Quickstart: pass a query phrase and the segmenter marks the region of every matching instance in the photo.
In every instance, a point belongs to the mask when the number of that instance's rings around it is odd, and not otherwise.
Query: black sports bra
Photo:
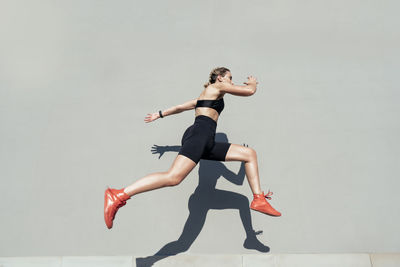
[[[224,108],[224,102],[223,98],[219,98],[221,99],[211,100],[197,100],[196,106],[194,107],[207,107],[215,109],[218,113],[219,114],[221,113]]]

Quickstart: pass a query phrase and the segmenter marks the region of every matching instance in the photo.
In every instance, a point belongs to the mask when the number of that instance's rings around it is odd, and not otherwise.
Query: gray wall
[[[198,183],[199,176],[216,178],[230,170],[238,173],[241,163],[201,162],[181,185],[136,196],[117,214],[114,229],[107,230],[103,221],[103,193],[106,186],[122,187],[151,172],[168,170],[177,153],[168,151],[160,158],[150,152],[153,145],[179,145],[183,131],[194,121],[194,112],[190,111],[148,124],[142,122],[145,115],[198,97],[211,69],[216,66],[228,66],[232,71],[235,83],[241,84],[250,73],[259,79],[258,92],[250,97],[225,96],[226,107],[219,120],[218,132],[227,134],[229,142],[249,145],[257,150],[263,189],[275,192],[271,203],[284,214],[278,219],[251,212],[253,230],[263,230],[258,239],[275,253],[400,252],[399,224],[400,125],[399,116],[399,30],[398,1],[221,1],[9,1],[0,2],[0,184],[1,189],[0,256],[83,255],[152,255],[166,244],[178,238],[189,215],[188,202]],[[245,233],[237,208],[245,203],[238,193],[251,199],[251,192],[246,182],[241,186],[233,184],[221,176],[215,188],[236,193],[239,204],[232,209],[209,210],[202,230],[189,249],[189,253],[255,253],[242,247]]]

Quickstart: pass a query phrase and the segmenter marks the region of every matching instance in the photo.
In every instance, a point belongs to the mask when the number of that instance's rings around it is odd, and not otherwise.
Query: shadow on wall
[[[207,212],[211,209],[221,210],[226,209],[235,209],[239,210],[240,218],[247,236],[242,246],[248,249],[253,249],[262,252],[269,252],[269,247],[265,246],[255,237],[263,231],[256,232],[253,230],[249,206],[249,202],[246,196],[233,192],[216,189],[217,180],[222,176],[231,182],[237,185],[242,185],[245,177],[245,171],[244,162],[242,162],[239,172],[236,174],[226,168],[224,164],[217,161],[201,160],[199,163],[199,184],[190,198],[188,205],[190,214],[178,239],[165,245],[156,253],[152,256],[136,259],[136,266],[140,267],[151,266],[156,262],[170,256],[187,251],[199,235],[203,227],[206,220]],[[153,154],[160,153],[159,159],[165,152],[173,151],[178,152],[181,146],[159,146],[155,145],[152,149]],[[222,133],[216,133],[216,142],[228,142],[226,134]]]

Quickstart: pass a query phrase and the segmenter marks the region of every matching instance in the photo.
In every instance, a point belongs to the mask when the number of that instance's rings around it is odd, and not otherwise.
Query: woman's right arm
[[[175,114],[180,113],[184,111],[191,110],[195,108],[197,100],[197,98],[192,100],[191,100],[184,103],[180,105],[175,106],[165,110],[166,111],[161,111],[161,114],[164,116],[162,117],[169,116]],[[148,114],[147,115],[144,120],[146,123],[151,122],[155,120],[160,118],[160,116],[159,112],[154,113]]]
[[[248,76],[248,81],[244,83],[246,85],[239,86],[241,85],[237,85],[226,83],[220,83],[219,86],[220,91],[226,93],[239,96],[250,96],[254,94],[256,92],[258,83],[255,77],[251,76],[249,78]]]

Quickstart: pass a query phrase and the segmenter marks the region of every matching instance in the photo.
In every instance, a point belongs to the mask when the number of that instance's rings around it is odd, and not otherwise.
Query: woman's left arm
[[[163,111],[161,111],[161,113],[163,117],[171,115],[180,113],[184,111],[190,110],[195,108],[197,100],[197,98],[192,100],[191,100],[184,103],[167,109]],[[159,112],[155,112],[157,113],[147,114],[147,115],[144,120],[147,123],[155,120],[160,118],[160,116]]]

